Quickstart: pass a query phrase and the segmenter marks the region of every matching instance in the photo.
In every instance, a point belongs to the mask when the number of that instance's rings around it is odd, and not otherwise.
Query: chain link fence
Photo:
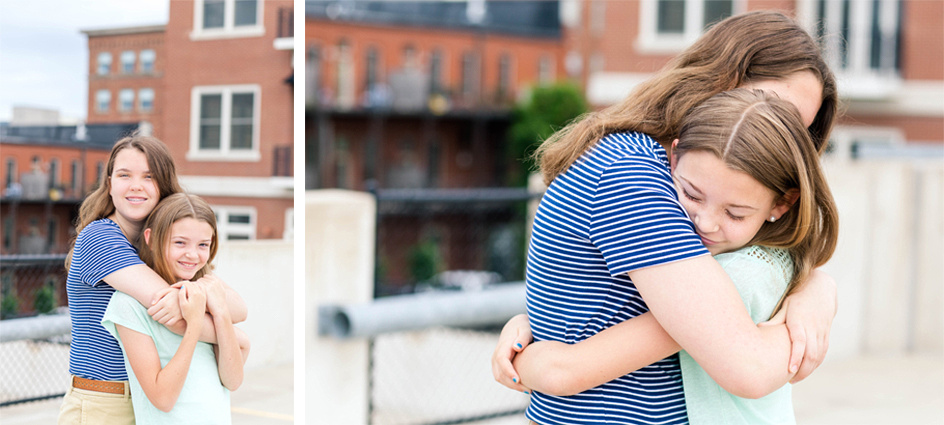
[[[490,372],[490,358],[498,336],[498,332],[448,328],[433,328],[421,331],[394,333],[373,337],[371,345],[371,425],[413,424],[436,425],[467,423],[511,415],[522,415],[528,404],[528,396],[503,387],[494,381]]]
[[[69,334],[48,337],[0,342],[0,388],[0,407],[62,396],[68,379]],[[64,266],[65,254],[43,255],[11,255],[1,256],[0,287],[0,326],[6,326],[5,332],[10,332],[13,321],[19,322],[40,314],[65,313],[67,301],[65,285],[66,273]]]

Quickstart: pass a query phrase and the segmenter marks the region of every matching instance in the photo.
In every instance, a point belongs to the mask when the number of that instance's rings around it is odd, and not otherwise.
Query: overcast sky
[[[0,121],[10,121],[13,106],[28,106],[59,110],[62,120],[83,120],[87,117],[88,57],[87,37],[80,30],[146,25],[167,24],[169,0],[0,0]]]

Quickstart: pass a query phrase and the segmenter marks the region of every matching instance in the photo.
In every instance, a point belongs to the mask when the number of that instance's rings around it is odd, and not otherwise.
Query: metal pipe
[[[378,299],[371,303],[351,305],[320,305],[318,313],[318,334],[322,336],[332,336],[340,339],[366,337],[387,333],[409,331],[441,326],[470,327],[502,324],[515,315],[526,311],[525,285],[522,281],[494,286],[478,291],[444,291],[395,296]]]
[[[0,342],[10,342],[31,339],[43,339],[68,334],[71,332],[71,322],[69,314],[56,314],[54,315],[43,315],[24,318],[3,320],[0,325]]]

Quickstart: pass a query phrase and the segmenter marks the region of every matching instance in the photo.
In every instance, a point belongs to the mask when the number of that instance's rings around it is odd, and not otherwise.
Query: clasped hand
[[[204,302],[204,311],[213,315],[228,314],[228,307],[225,290],[221,279],[214,274],[208,274],[195,281],[181,281],[167,287],[154,294],[151,304],[147,311],[150,316],[156,321],[167,327],[173,326],[182,319],[189,321],[184,316],[182,299],[180,293],[184,285],[191,291],[197,288],[203,294]]]

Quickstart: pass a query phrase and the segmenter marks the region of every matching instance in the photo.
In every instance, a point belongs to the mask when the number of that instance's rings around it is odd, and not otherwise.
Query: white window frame
[[[254,207],[236,206],[225,206],[213,205],[211,207],[215,213],[217,218],[217,227],[218,239],[221,241],[228,241],[230,235],[244,235],[248,237],[248,240],[256,240],[257,211]],[[250,224],[237,224],[229,223],[229,217],[232,215],[248,215]]]
[[[101,52],[97,55],[96,64],[97,62],[96,70],[96,74],[102,76],[110,74],[112,61],[112,56],[110,52]]]
[[[95,108],[97,112],[102,113],[108,113],[110,108],[111,96],[111,92],[105,88],[100,90],[96,91],[95,102]]]
[[[194,13],[193,30],[190,35],[191,40],[201,40],[225,38],[257,37],[265,35],[265,29],[263,23],[264,0],[257,0],[256,17],[256,25],[234,26],[235,16],[235,0],[224,0],[224,26],[221,28],[203,28],[204,9],[204,0],[194,0]]]
[[[653,54],[674,54],[682,51],[694,42],[704,32],[704,12],[705,0],[684,0],[686,9],[683,34],[662,34],[657,31],[658,17],[658,0],[639,0],[640,15],[639,35],[634,46],[639,52]],[[732,16],[746,11],[746,0],[732,0]]]
[[[256,162],[261,161],[259,135],[260,131],[261,89],[260,85],[234,85],[230,86],[197,86],[192,89],[191,104],[190,133],[190,149],[186,156],[188,160],[205,161],[249,161]],[[247,150],[238,150],[234,151],[230,149],[230,139],[232,95],[234,94],[253,93],[252,149]],[[200,116],[201,96],[208,94],[222,94],[221,117],[221,137],[220,150],[200,149]]]
[[[156,54],[155,50],[151,49],[145,49],[140,52],[139,56],[139,60],[138,71],[143,74],[153,74],[155,71],[154,67],[156,60]]]
[[[136,58],[137,56],[135,52],[131,50],[127,50],[121,52],[120,59],[120,74],[129,75],[135,73],[136,63]]]
[[[141,112],[152,112],[154,108],[154,102],[155,94],[153,88],[142,88],[138,90],[138,110]],[[147,97],[150,102],[150,106],[146,107],[144,103]],[[149,96],[145,96],[145,93],[149,93]]]
[[[135,100],[135,93],[133,89],[122,89],[119,91],[117,109],[120,112],[130,112],[134,110]]]
[[[897,53],[893,45],[882,46],[882,50],[891,52],[881,55],[883,63],[878,71],[870,67],[871,53],[870,48],[872,19],[874,12],[871,1],[849,1],[849,33],[846,41],[847,61],[846,67],[841,67],[840,49],[843,1],[826,1],[825,16],[821,17],[824,28],[824,54],[830,67],[836,75],[839,91],[844,98],[867,100],[881,100],[894,96],[902,87],[903,82],[898,70],[893,65]],[[885,33],[900,31],[898,16],[898,4],[900,0],[879,0],[879,28]],[[804,0],[799,6],[803,20],[812,34],[816,34],[817,16],[817,0]]]

